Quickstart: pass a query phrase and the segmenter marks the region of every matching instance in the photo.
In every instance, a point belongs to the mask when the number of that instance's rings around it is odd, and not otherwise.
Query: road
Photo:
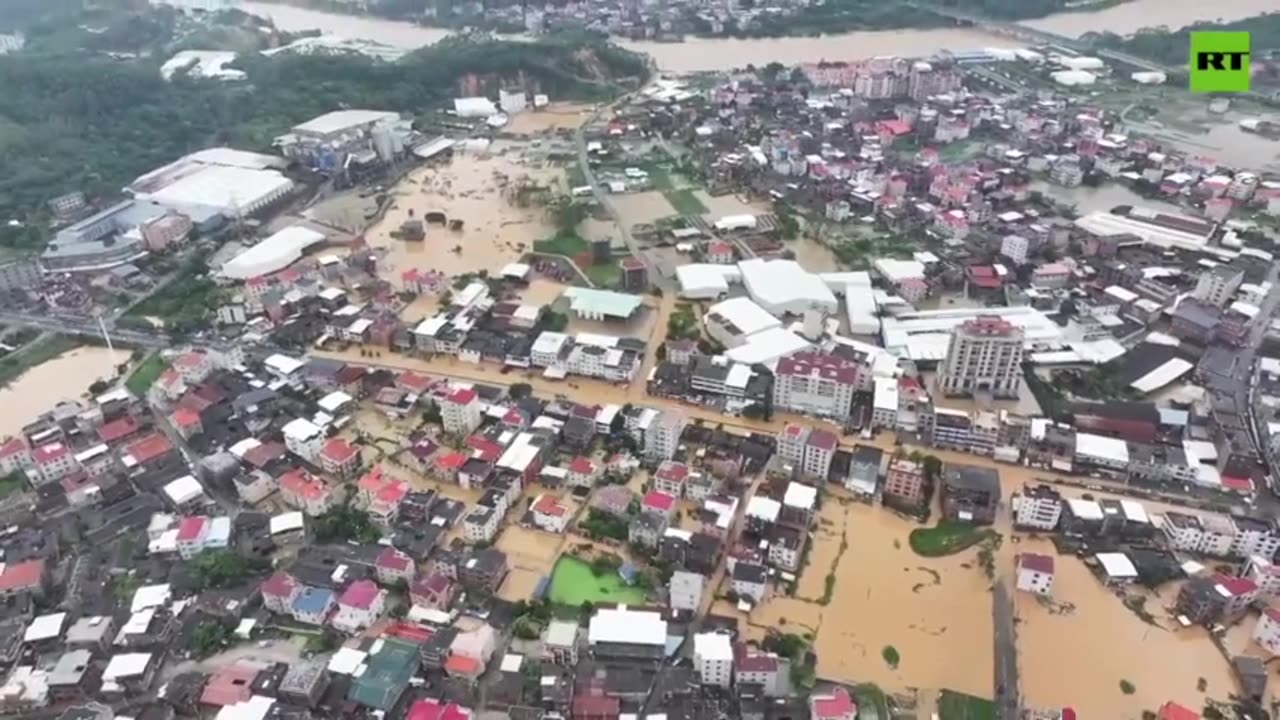
[[[992,591],[993,595],[994,660],[995,700],[998,720],[1021,720],[1021,714],[1018,667],[1018,658],[1014,606],[1006,579],[1001,578],[996,581]]]
[[[621,217],[608,194],[603,190],[590,164],[584,130],[586,126],[596,123],[605,112],[629,101],[633,95],[625,95],[611,103],[598,107],[591,116],[574,130],[574,140],[577,152],[579,165],[596,201],[605,211],[617,229],[629,252],[646,265],[649,282],[660,287],[665,291],[674,289],[671,279],[663,277],[661,273],[656,271],[631,234],[626,222]]]

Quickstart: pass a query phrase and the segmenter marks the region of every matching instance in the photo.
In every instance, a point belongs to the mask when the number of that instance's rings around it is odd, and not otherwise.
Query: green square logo
[[[1190,91],[1197,93],[1241,93],[1250,91],[1250,50],[1251,44],[1249,32],[1192,32],[1190,54]]]

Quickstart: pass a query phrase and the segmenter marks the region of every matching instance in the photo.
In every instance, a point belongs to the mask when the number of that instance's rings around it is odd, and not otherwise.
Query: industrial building
[[[284,269],[301,257],[307,248],[326,241],[325,234],[300,226],[289,226],[266,238],[223,264],[219,272],[221,276],[230,280],[244,280],[269,274]]]
[[[330,112],[293,127],[290,132],[275,139],[274,144],[284,156],[324,173],[332,175],[349,169],[352,164],[374,164],[390,162],[403,153],[412,143],[414,135],[411,121],[402,119],[398,113],[372,110],[349,109]]]

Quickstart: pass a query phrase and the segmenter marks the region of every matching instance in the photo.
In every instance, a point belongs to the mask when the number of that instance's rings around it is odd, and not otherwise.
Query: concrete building
[[[733,661],[734,655],[729,635],[717,632],[704,632],[694,635],[694,665],[698,672],[702,684],[728,688],[731,684],[733,677]]]
[[[481,423],[481,404],[478,393],[474,388],[458,388],[440,400],[442,423],[445,431],[454,435],[461,436],[469,434],[479,427]]]
[[[1254,641],[1272,656],[1280,655],[1280,610],[1274,607],[1266,607],[1262,612],[1258,620],[1252,635]]]
[[[1015,527],[1024,529],[1049,531],[1056,528],[1061,517],[1063,503],[1061,495],[1052,487],[1043,485],[1025,487],[1011,499]]]
[[[678,409],[664,409],[650,423],[644,433],[644,450],[646,455],[652,459],[666,460],[672,458],[679,446],[680,439],[688,422],[687,415]]]
[[[904,458],[892,458],[887,469],[883,492],[885,501],[915,509],[928,503],[927,485],[923,465]]]
[[[1054,560],[1051,556],[1033,553],[1020,553],[1017,558],[1017,569],[1016,586],[1018,590],[1046,596],[1052,595],[1052,591],[1054,575]]]
[[[1004,237],[1002,241],[1000,254],[1009,259],[1014,265],[1022,265],[1027,263],[1029,244],[1027,238],[1012,234]]]
[[[1243,270],[1229,265],[1218,265],[1200,275],[1194,292],[1194,297],[1201,301],[1221,308],[1226,306],[1244,281],[1245,275]]]
[[[778,361],[774,376],[773,401],[775,409],[846,421],[850,415],[854,393],[862,389],[870,382],[870,370],[838,355],[814,351],[797,353]]]
[[[946,357],[939,366],[938,383],[941,392],[950,396],[990,393],[994,397],[1017,398],[1021,384],[1024,334],[1020,328],[1000,318],[984,316],[966,322],[959,326],[952,337]]]
[[[706,577],[698,573],[679,570],[673,572],[668,586],[669,594],[669,606],[674,610],[697,612],[701,606],[706,581]]]

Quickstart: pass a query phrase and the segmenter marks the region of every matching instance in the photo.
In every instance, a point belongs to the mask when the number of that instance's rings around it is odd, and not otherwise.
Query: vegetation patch
[[[882,657],[886,663],[893,669],[897,669],[900,663],[900,657],[899,653],[895,647],[891,645],[886,645],[882,650]]]
[[[594,264],[583,270],[592,283],[602,289],[612,289],[620,286],[622,278],[622,270],[616,262],[612,261],[606,263]]]
[[[1136,691],[1136,687],[1132,682],[1123,679],[1119,681],[1119,686],[1122,692],[1126,695],[1133,695]]]
[[[320,541],[351,541],[370,543],[378,541],[381,537],[381,532],[369,517],[368,513],[352,506],[348,503],[329,511],[317,518],[314,526],[315,538]]]
[[[169,366],[166,360],[158,354],[153,354],[141,362],[130,375],[126,381],[126,388],[137,397],[144,397],[149,389],[153,385]]]
[[[929,528],[919,528],[912,530],[909,536],[909,545],[919,555],[926,557],[941,557],[956,554],[998,535],[994,530],[959,521],[943,520],[936,526]]]
[[[625,542],[628,538],[629,532],[629,526],[626,520],[595,508],[591,508],[586,518],[579,522],[579,528],[589,539],[596,540],[606,538]]]
[[[709,210],[692,189],[681,189],[679,190],[670,190],[663,193],[669,204],[681,215],[701,215],[709,213]]]
[[[534,248],[536,252],[561,255],[571,258],[590,249],[588,242],[574,231],[561,231],[551,238],[534,242]]]
[[[598,574],[593,565],[575,557],[563,556],[557,562],[553,570],[549,596],[552,603],[576,606],[586,603],[599,604],[641,604],[647,599],[647,594],[642,588],[627,586],[616,572]]]
[[[6,498],[15,493],[24,490],[27,486],[27,477],[21,470],[17,470],[12,473],[0,479],[0,499]]]
[[[939,696],[938,703],[938,714],[939,720],[996,720],[996,707],[993,701],[949,690],[942,690]]]

